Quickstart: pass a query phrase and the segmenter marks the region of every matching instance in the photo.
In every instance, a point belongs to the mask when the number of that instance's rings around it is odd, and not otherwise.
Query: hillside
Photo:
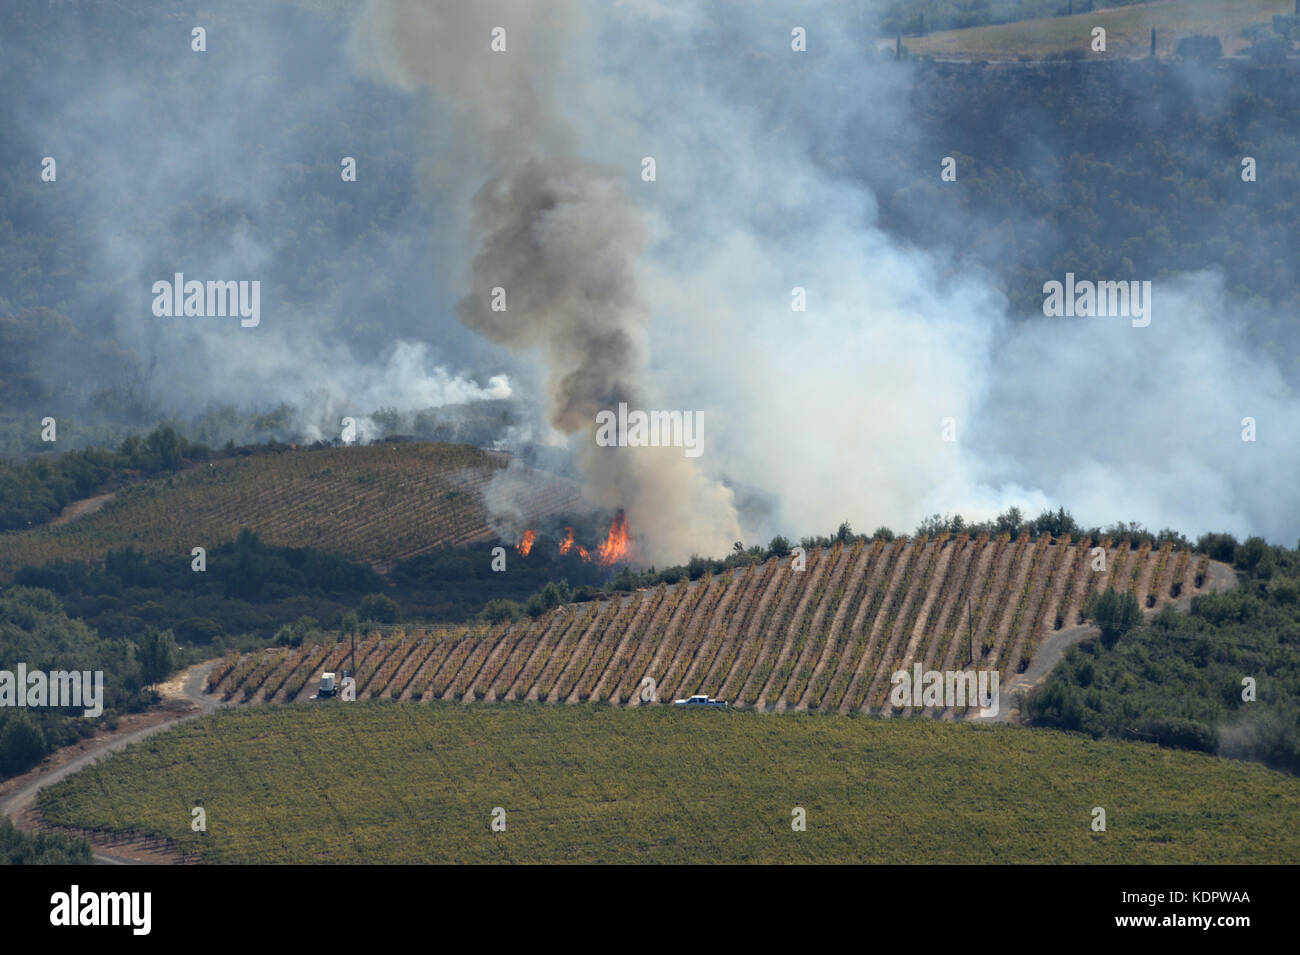
[[[1173,55],[1179,40],[1190,35],[1218,36],[1225,55],[1234,55],[1250,44],[1240,33],[1249,24],[1270,24],[1273,16],[1294,13],[1293,0],[1157,0],[1147,3],[1003,24],[939,31],[921,37],[905,36],[904,45],[914,55],[992,60],[1014,59],[1021,56],[1036,60],[1071,49],[1089,51],[1092,29],[1099,26],[1107,30],[1107,57],[1144,57],[1150,54],[1150,28],[1157,29],[1157,56]]]
[[[701,691],[749,708],[888,711],[889,674],[921,661],[927,670],[962,669],[969,661],[969,629],[976,635],[977,669],[997,669],[1002,687],[1029,662],[1047,634],[1081,623],[1081,608],[1089,595],[1110,586],[1135,593],[1144,607],[1155,608],[1203,590],[1211,561],[1184,550],[1108,547],[1105,573],[1091,571],[1091,542],[965,537],[843,543],[809,553],[805,571],[792,571],[790,557],[609,600],[564,606],[518,623],[376,637],[357,644],[358,698],[602,701],[636,704],[637,688],[647,674],[655,679],[660,701]],[[341,669],[351,644],[271,649],[228,659],[213,672],[214,687],[224,698],[287,701],[309,697],[321,670]]]
[[[399,443],[260,454],[214,462],[165,478],[146,481],[124,488],[94,511],[68,524],[0,535],[0,574],[58,559],[101,559],[107,551],[132,545],[143,552],[188,554],[193,546],[213,547],[235,538],[242,527],[254,529],[266,544],[324,549],[356,560],[389,561],[438,547],[493,539],[481,493],[489,482],[507,467],[508,457],[461,444]],[[531,519],[578,505],[576,484],[539,472],[529,472],[519,483],[521,507]]]
[[[1293,808],[1300,799],[1300,781],[1253,765],[1137,744],[1093,741],[1052,731],[829,716],[615,709],[609,708],[360,704],[226,710],[179,726],[48,787],[38,799],[45,823],[93,830],[101,839],[112,831],[167,838],[202,861],[221,863],[755,862],[880,863],[1293,863],[1300,851]],[[207,833],[191,832],[191,806],[205,808]],[[1106,811],[1106,832],[1092,832],[1093,809]],[[791,829],[796,806],[806,811],[806,831]],[[504,812],[505,831],[489,829],[496,807]]]

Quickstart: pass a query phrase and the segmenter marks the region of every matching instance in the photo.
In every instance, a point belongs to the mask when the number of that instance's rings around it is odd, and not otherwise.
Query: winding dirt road
[[[145,715],[153,717],[149,724],[138,728],[113,732],[91,741],[85,750],[66,759],[67,750],[58,751],[37,767],[17,780],[18,786],[0,797],[0,813],[11,818],[15,826],[29,832],[35,828],[34,810],[36,797],[40,790],[91,764],[104,756],[180,723],[227,705],[204,695],[203,690],[208,673],[218,660],[211,660],[190,667],[159,687],[164,702]],[[94,861],[99,864],[144,864],[146,860],[138,857],[139,853],[129,855],[94,846]]]

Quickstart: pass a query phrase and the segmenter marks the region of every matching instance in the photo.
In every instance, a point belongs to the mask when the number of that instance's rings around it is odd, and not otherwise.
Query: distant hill
[[[482,494],[485,487],[509,465],[509,456],[462,445],[430,443],[391,443],[357,447],[293,450],[215,461],[168,477],[140,482],[118,491],[98,509],[66,524],[0,535],[0,575],[56,559],[101,559],[107,551],[132,545],[145,552],[189,553],[194,546],[212,547],[235,538],[243,526],[253,529],[266,544],[317,548],[359,560],[386,562],[435,548],[484,541],[494,538]],[[520,510],[531,520],[579,506],[577,484],[543,472],[527,471],[525,479],[515,483]]]
[[[1089,49],[1092,28],[1101,27],[1107,31],[1107,58],[1149,56],[1151,27],[1157,29],[1157,56],[1172,55],[1180,39],[1193,35],[1219,36],[1225,56],[1236,54],[1250,44],[1240,33],[1251,24],[1271,24],[1273,15],[1294,13],[1294,0],[1154,0],[1148,3],[994,25],[937,31],[921,36],[904,36],[903,43],[910,54],[988,60],[1039,59],[1075,48],[1097,58]]]

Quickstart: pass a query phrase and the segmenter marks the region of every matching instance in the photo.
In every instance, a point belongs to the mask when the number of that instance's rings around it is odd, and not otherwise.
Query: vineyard
[[[1090,50],[1091,28],[1103,27],[1107,35],[1107,54],[1112,57],[1144,57],[1149,53],[1150,29],[1157,29],[1157,56],[1171,56],[1176,52],[1178,41],[1193,34],[1219,37],[1224,54],[1237,54],[1249,44],[1242,31],[1251,24],[1268,24],[1274,15],[1292,13],[1294,0],[1155,0],[1138,4],[1084,11],[1082,2],[1074,4],[1080,12],[1074,16],[1043,17],[1002,24],[936,31],[923,36],[907,36],[903,42],[911,54],[1006,61],[1019,56],[1037,59],[1069,49]]]
[[[560,606],[538,618],[480,626],[389,632],[357,642],[353,667],[351,642],[235,654],[218,663],[210,673],[208,691],[237,702],[294,702],[311,697],[321,672],[355,668],[357,699],[601,702],[638,706],[643,677],[653,677],[660,701],[699,692],[758,709],[890,712],[890,674],[919,662],[928,670],[999,670],[1002,685],[1024,668],[1047,635],[1082,623],[1084,601],[1107,586],[1132,593],[1150,610],[1204,587],[1209,558],[1169,549],[1111,547],[1107,540],[1105,567],[1093,570],[1092,541],[957,537],[840,544],[808,554],[805,570],[793,571],[789,557],[606,600]],[[928,708],[927,714],[957,717],[966,710]]]
[[[803,714],[775,720],[750,712],[681,712],[659,707],[640,712],[608,707],[461,706],[358,703],[346,706],[231,708],[176,727],[46,788],[38,799],[45,825],[83,830],[102,841],[125,835],[164,840],[194,860],[217,863],[767,862],[866,863],[1278,863],[1295,861],[1300,843],[1294,823],[1300,780],[1261,767],[1138,743],[1100,742],[1053,731]],[[207,832],[191,831],[192,807],[205,809]],[[1106,832],[1092,832],[1092,809],[1106,809]],[[792,829],[795,806],[806,811],[806,831]],[[499,806],[505,829],[489,827]]]
[[[100,559],[109,550],[132,545],[143,551],[188,554],[193,546],[213,547],[235,538],[242,527],[253,528],[267,544],[325,549],[358,560],[389,561],[438,547],[493,539],[482,497],[485,486],[509,464],[505,456],[462,445],[405,443],[263,454],[215,462],[166,478],[144,482],[122,489],[104,508],[66,525],[0,535],[0,573],[9,575],[22,566],[41,565],[56,559]],[[531,520],[577,506],[577,485],[540,472],[527,472],[527,478],[513,483],[520,488],[518,507]]]

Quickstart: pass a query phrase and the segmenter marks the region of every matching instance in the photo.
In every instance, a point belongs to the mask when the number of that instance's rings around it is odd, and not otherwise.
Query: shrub
[[[400,615],[399,605],[387,595],[377,594],[368,594],[361,600],[358,613],[360,618],[380,623],[391,624],[398,622]]]
[[[525,607],[516,601],[508,599],[494,599],[486,603],[479,615],[479,619],[485,622],[494,623],[506,620],[514,621],[520,618],[525,612]]]
[[[1108,648],[1113,647],[1120,637],[1142,619],[1141,609],[1136,598],[1130,593],[1119,594],[1112,588],[1108,588],[1103,592],[1096,595],[1089,601],[1085,613],[1100,628],[1103,645]]]
[[[1211,559],[1229,563],[1233,562],[1238,543],[1233,535],[1220,533],[1211,533],[1200,536],[1196,545],[1197,550],[1208,554]]]

